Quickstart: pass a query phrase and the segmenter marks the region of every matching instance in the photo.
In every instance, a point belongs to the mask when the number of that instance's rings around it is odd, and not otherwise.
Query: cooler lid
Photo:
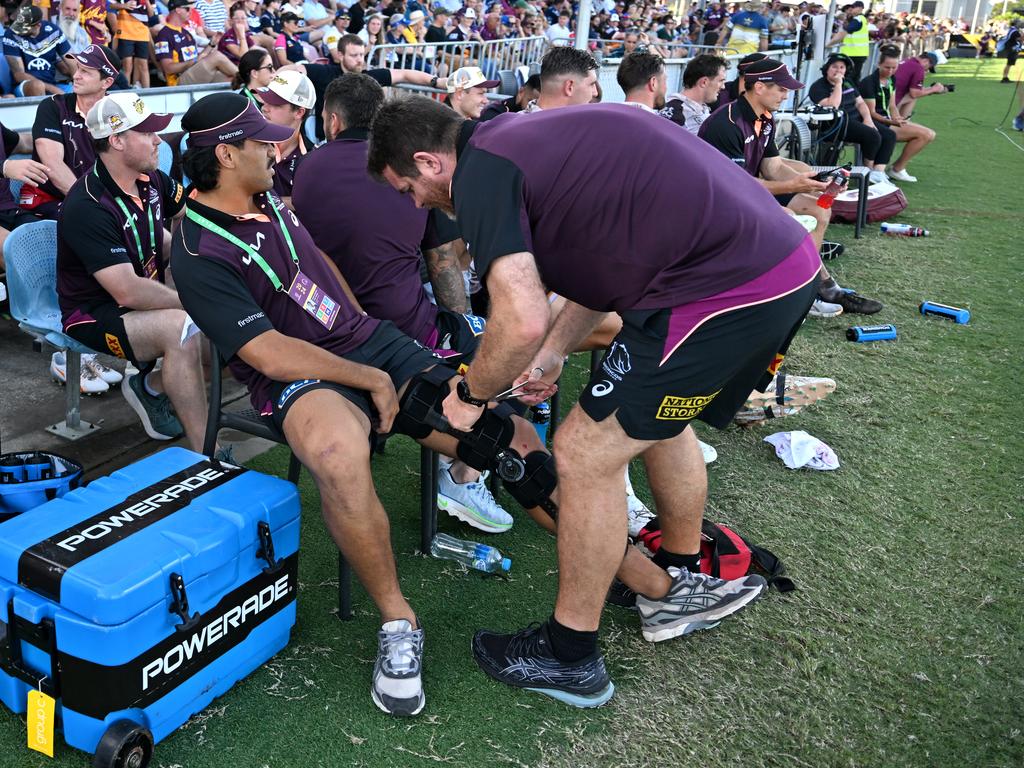
[[[170,574],[181,574],[186,586],[212,573],[228,571],[241,552],[259,547],[258,523],[268,522],[272,534],[299,516],[296,487],[287,481],[219,462],[181,448],[171,447],[0,525],[0,577],[61,604],[64,608],[97,624],[111,626],[124,623],[159,603],[171,604]]]

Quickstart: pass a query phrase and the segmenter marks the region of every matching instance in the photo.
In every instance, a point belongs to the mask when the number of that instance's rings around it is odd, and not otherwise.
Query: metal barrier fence
[[[496,79],[499,70],[511,70],[518,66],[539,63],[548,47],[548,40],[542,36],[488,41],[463,41],[439,43],[391,44],[374,46],[367,58],[368,68],[382,67],[419,70],[444,76],[463,66],[479,66],[487,77]]]

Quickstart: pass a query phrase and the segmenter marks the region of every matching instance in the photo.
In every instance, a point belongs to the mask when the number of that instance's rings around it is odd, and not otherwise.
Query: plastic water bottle
[[[816,201],[817,206],[824,209],[831,209],[835,199],[845,185],[849,176],[849,172],[842,168],[838,168],[829,177],[829,184]]]
[[[437,558],[453,560],[462,563],[468,567],[487,573],[506,573],[510,570],[512,562],[509,558],[504,558],[497,548],[487,545],[463,540],[438,532],[431,541],[431,555]]]
[[[531,418],[535,429],[542,443],[546,443],[546,439],[551,415],[551,408],[549,402],[545,401],[531,407]]]
[[[906,224],[883,222],[880,227],[881,233],[894,236],[924,237],[930,236],[928,230]]]

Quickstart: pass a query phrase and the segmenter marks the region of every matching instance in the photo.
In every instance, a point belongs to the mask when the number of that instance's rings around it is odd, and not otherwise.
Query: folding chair
[[[99,426],[82,420],[80,414],[80,392],[81,354],[94,352],[63,333],[56,287],[57,226],[55,221],[40,221],[18,227],[7,238],[3,246],[11,313],[23,331],[34,337],[33,348],[42,352],[42,344],[46,343],[66,352],[65,420],[46,427],[47,431],[69,440],[75,440],[99,431]]]
[[[214,457],[218,433],[223,429],[230,429],[248,434],[287,446],[287,440],[276,426],[271,418],[262,416],[254,409],[248,408],[237,411],[225,411],[222,407],[222,370],[226,362],[211,340],[210,345],[210,385],[207,427],[203,449],[205,455]],[[437,454],[433,451],[421,446],[420,462],[421,474],[421,553],[429,555],[431,541],[437,530],[437,497],[438,471]],[[339,550],[338,559],[338,615],[341,620],[352,619],[351,586],[351,568]],[[303,467],[292,451],[289,459],[288,480],[297,484]]]

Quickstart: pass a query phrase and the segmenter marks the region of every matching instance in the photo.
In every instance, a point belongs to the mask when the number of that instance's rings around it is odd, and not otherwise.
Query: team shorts
[[[673,348],[672,318],[684,308],[622,312],[623,326],[578,399],[579,405],[589,417],[598,422],[614,415],[628,436],[637,440],[666,440],[679,435],[694,418],[721,429],[728,425],[754,388],[766,389],[817,294],[818,280],[813,279],[796,290],[768,302],[744,306],[710,315]]]
[[[136,41],[119,39],[117,43],[117,48],[116,53],[120,58],[133,57],[148,60],[149,50],[149,45],[148,41]],[[131,72],[127,75],[131,78]]]
[[[418,342],[403,334],[389,321],[382,321],[366,342],[341,356],[353,362],[380,369],[389,375],[396,391],[417,374],[442,362]],[[315,379],[308,379],[291,382],[274,382],[270,391],[273,409],[272,417],[277,428],[283,432],[284,421],[289,410],[302,396],[318,389],[325,389],[337,392],[363,412],[375,428],[378,422],[376,411],[369,393],[343,384]]]
[[[1007,64],[1011,67],[1015,66],[1019,56],[1019,52],[1014,50],[1008,50],[1006,58],[1007,58]]]
[[[458,357],[453,359],[461,363],[470,363],[478,348],[487,322],[483,318],[472,314],[462,314],[443,309],[439,309],[435,323],[438,333],[436,349],[449,349],[459,353]]]
[[[64,333],[84,345],[97,352],[106,353],[122,359],[128,360],[141,369],[147,367],[147,362],[138,360],[132,347],[122,317],[132,310],[118,306],[114,301],[95,306],[87,310],[77,310],[68,317],[64,324]]]

